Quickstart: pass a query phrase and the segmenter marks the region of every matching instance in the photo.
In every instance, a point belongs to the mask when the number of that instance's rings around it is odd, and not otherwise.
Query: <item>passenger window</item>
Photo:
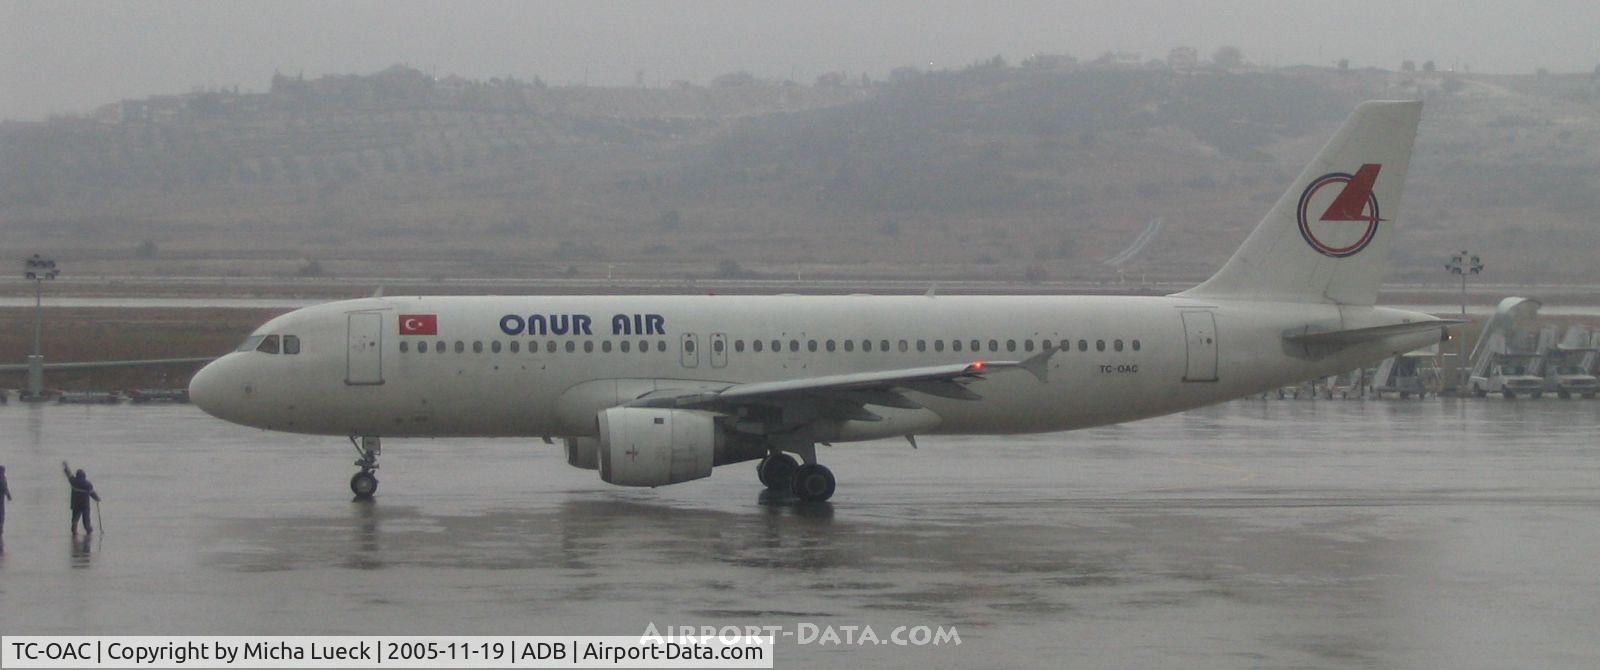
[[[879,350],[886,353],[890,351],[890,345],[889,340],[885,339],[881,339],[879,343]]]
[[[629,353],[631,350],[631,345],[630,341],[623,340],[619,342],[620,352],[625,353]]]
[[[955,352],[960,352],[963,348],[963,344],[961,340],[957,339],[958,340],[952,340],[951,345],[951,350]]]
[[[778,340],[772,340],[770,347],[771,352],[775,353],[779,353],[781,350],[781,342]]]
[[[428,349],[428,343],[425,341],[419,341],[417,345],[417,353],[427,353]],[[402,352],[404,349],[402,345]],[[404,345],[404,342],[401,343]]]
[[[845,352],[853,352],[855,348],[854,340],[844,340],[843,345]]]
[[[1096,340],[1096,350],[1101,352],[1105,351],[1106,345],[1105,340]]]
[[[981,341],[975,339],[970,341],[970,351],[975,352],[981,352]]]
[[[650,348],[648,340],[641,339],[638,344],[638,349],[639,353],[648,353]]]
[[[1088,351],[1088,345],[1087,340],[1080,339],[1078,342],[1078,347],[1079,351]]]
[[[549,340],[551,341],[547,341],[546,350],[549,353],[553,353],[557,352],[558,343],[554,340]],[[569,353],[571,350],[569,347],[568,349]]]
[[[663,353],[667,351],[667,344],[665,340],[658,340],[656,348],[658,352]]]
[[[744,352],[745,348],[745,342],[741,339],[737,339],[734,343],[734,350],[736,353],[740,353]]]
[[[583,351],[586,353],[594,353],[594,344],[593,340],[583,341]]]
[[[601,349],[603,353],[610,353],[612,350],[612,342],[608,340],[601,342]]]
[[[511,353],[520,353],[520,341],[513,340],[508,343],[509,351]]]
[[[1030,339],[1023,341],[1024,350],[1027,352],[1033,352],[1035,347],[1034,341]]]
[[[1131,342],[1132,351],[1140,351],[1141,347],[1140,341],[1136,339]]]
[[[898,341],[898,347],[899,351],[903,353],[908,351],[908,341],[903,339]]]
[[[723,353],[725,350],[725,342],[720,339],[713,339],[712,344],[714,354],[715,353]]]
[[[999,346],[997,340],[992,339],[988,341],[988,348],[990,352],[996,352],[999,350]]]
[[[491,341],[491,353],[500,353],[502,349],[501,341]]]
[[[460,354],[465,352],[465,343],[462,341],[455,341],[454,345],[454,349],[455,353]]]
[[[753,340],[751,345],[754,352],[759,353],[764,351],[764,342],[760,340]]]
[[[408,353],[409,349],[408,342],[402,339],[399,344],[399,349],[400,353]],[[286,344],[286,349],[287,347],[287,341]],[[424,343],[418,343],[421,344],[426,344]]]
[[[826,351],[831,353],[836,351],[836,341],[830,339],[825,342],[825,347]]]
[[[1113,341],[1113,347],[1115,351],[1119,352],[1123,351],[1123,342],[1120,338]]]
[[[435,344],[435,349],[437,353],[447,353],[446,341],[437,341]]]
[[[1041,340],[1040,343],[1042,350],[1048,351],[1054,349],[1054,341],[1048,340]]]
[[[483,353],[483,343],[480,341],[474,341],[472,347],[474,353]]]
[[[1016,341],[1007,339],[1006,344],[1006,350],[1009,352],[1016,352]]]
[[[278,335],[267,335],[256,348],[257,351],[270,354],[276,354],[280,353],[280,343]]]
[[[799,352],[800,344],[798,340],[790,340],[790,352]]]
[[[285,354],[292,355],[300,354],[300,340],[297,336],[291,335],[285,335],[283,338],[283,350]]]
[[[564,347],[567,353],[574,353],[576,350],[576,345],[575,341],[567,340]]]
[[[1064,339],[1060,341],[1059,348],[1062,352],[1067,352],[1071,350],[1071,344],[1070,340]]]
[[[918,352],[927,352],[927,344],[925,340],[919,339],[916,343],[916,348]]]
[[[686,339],[683,343],[683,348],[685,352],[690,353],[694,353],[696,350],[695,344],[695,340],[690,339]]]
[[[808,341],[807,346],[808,352],[816,352],[818,347],[817,341],[813,339]]]

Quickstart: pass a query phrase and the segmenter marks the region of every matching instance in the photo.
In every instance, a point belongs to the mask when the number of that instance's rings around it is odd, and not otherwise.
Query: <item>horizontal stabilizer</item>
[[[1467,322],[1463,320],[1439,319],[1440,320],[1423,321],[1344,330],[1293,334],[1285,334],[1284,339],[1291,344],[1321,348],[1327,347],[1340,348],[1375,341],[1394,336],[1433,330],[1440,330]]]

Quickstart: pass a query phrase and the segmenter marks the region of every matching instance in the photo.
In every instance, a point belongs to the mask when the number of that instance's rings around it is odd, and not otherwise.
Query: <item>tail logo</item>
[[[1309,245],[1323,255],[1338,258],[1353,256],[1367,247],[1374,238],[1381,221],[1378,202],[1372,189],[1382,166],[1378,164],[1364,164],[1354,173],[1328,173],[1314,180],[1307,186],[1299,200],[1297,215],[1299,231]],[[1313,221],[1309,214],[1320,210],[1322,214]]]

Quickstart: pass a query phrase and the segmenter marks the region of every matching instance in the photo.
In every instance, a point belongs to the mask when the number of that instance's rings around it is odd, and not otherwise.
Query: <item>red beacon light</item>
[[[985,367],[985,363],[982,361],[974,361],[968,368],[969,371],[974,373],[983,371]]]

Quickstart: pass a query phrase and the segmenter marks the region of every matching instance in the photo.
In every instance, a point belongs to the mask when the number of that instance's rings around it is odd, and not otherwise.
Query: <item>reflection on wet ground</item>
[[[378,502],[350,503],[341,440],[264,433],[220,424],[187,407],[0,407],[7,443],[0,455],[14,492],[0,567],[0,630],[31,633],[179,633],[636,634],[650,625],[872,626],[880,636],[901,625],[954,626],[963,644],[940,648],[778,643],[778,665],[1206,667],[1271,666],[1592,666],[1600,661],[1600,591],[1592,561],[1600,552],[1600,470],[1595,461],[1600,402],[1242,402],[1157,420],[1074,433],[1010,438],[924,438],[918,452],[894,442],[834,447],[821,453],[840,478],[839,495],[830,504],[810,505],[760,492],[749,464],[721,468],[710,480],[651,490],[611,488],[536,441],[394,441],[386,447]],[[88,469],[102,495],[106,531],[63,547],[67,500],[57,463],[65,458]]]

